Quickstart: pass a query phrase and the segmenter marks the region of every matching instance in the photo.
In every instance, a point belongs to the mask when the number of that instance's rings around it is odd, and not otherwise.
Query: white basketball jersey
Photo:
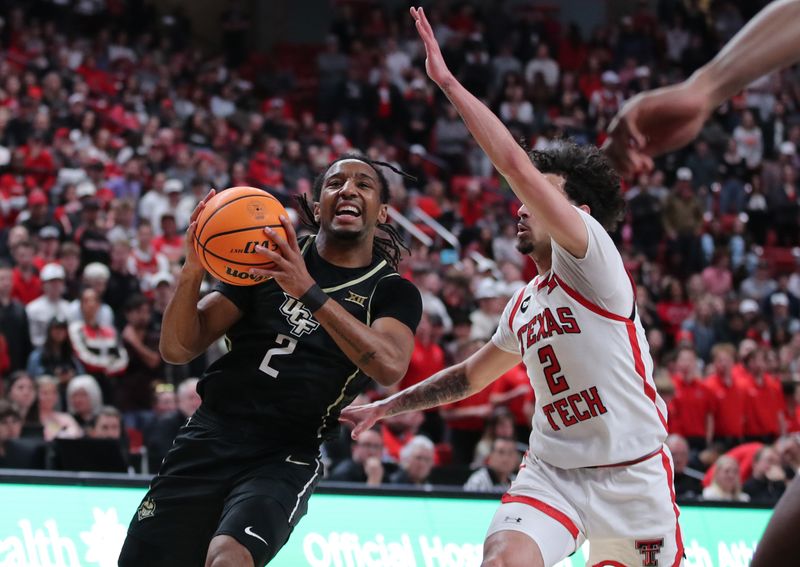
[[[492,341],[497,347],[508,352],[521,353],[536,396],[536,406],[530,443],[531,452],[552,465],[567,469],[620,463],[633,460],[659,449],[666,437],[666,405],[657,393],[652,376],[653,365],[645,335],[636,311],[633,285],[626,272],[619,254],[610,237],[596,220],[579,210],[588,230],[589,244],[585,258],[577,259],[553,242],[552,269],[537,277],[510,299]]]

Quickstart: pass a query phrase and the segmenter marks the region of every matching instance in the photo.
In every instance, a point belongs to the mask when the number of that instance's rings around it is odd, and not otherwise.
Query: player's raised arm
[[[800,60],[800,34],[797,29],[797,23],[800,18],[800,0],[778,0],[767,6],[731,39],[714,59],[699,69],[684,82],[637,95],[625,104],[608,128],[610,136],[604,149],[619,170],[628,174],[652,168],[652,157],[681,148],[696,138],[703,124],[717,106],[757,78]]]
[[[468,397],[482,390],[495,380],[520,362],[520,356],[506,352],[489,342],[478,351],[462,362],[438,372],[425,380],[384,400],[365,405],[345,408],[341,413],[340,420],[353,426],[352,437],[357,438],[359,434],[383,418],[410,411],[422,410],[457,401]]]
[[[205,272],[194,250],[193,241],[197,218],[207,202],[214,196],[215,191],[211,190],[204,200],[199,203],[192,214],[190,226],[187,232],[186,259],[178,279],[176,292],[165,310],[160,337],[159,350],[165,361],[175,364],[187,363],[201,354],[216,340],[226,332],[241,316],[240,310],[228,299],[219,293],[213,292],[201,300],[199,299],[200,288]]]
[[[429,76],[442,90],[458,111],[472,135],[489,157],[496,168],[508,181],[515,193],[539,221],[555,241],[574,256],[581,258],[585,255],[588,239],[586,228],[578,213],[561,192],[554,188],[532,163],[524,149],[518,144],[503,123],[484,104],[461,85],[447,67],[430,25],[422,8],[411,8],[411,14],[415,20],[417,30],[426,48],[426,69]]]

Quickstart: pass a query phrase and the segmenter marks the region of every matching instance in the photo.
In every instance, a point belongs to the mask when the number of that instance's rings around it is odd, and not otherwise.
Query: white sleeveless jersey
[[[666,405],[657,393],[652,376],[653,365],[644,331],[634,307],[634,291],[619,254],[610,237],[596,220],[579,210],[588,230],[589,244],[585,258],[576,259],[553,242],[552,270],[540,275],[513,296],[506,308],[492,341],[497,347],[505,351],[521,354],[536,395],[536,406],[530,443],[531,452],[547,463],[565,469],[614,464],[635,460],[660,448],[666,437]]]

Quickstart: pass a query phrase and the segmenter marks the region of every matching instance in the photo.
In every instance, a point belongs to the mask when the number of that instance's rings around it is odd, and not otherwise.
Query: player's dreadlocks
[[[379,167],[386,167],[405,178],[416,179],[386,162],[374,160],[357,154],[344,154],[329,164],[327,168],[317,176],[313,184],[312,193],[314,201],[319,201],[323,182],[327,173],[333,165],[340,161],[347,160],[358,160],[372,167],[378,177],[380,185],[380,200],[382,204],[388,203],[390,196],[389,183]],[[379,223],[376,228],[385,235],[376,234],[374,244],[377,254],[395,268],[400,262],[403,249],[408,253],[409,249],[395,227],[388,223]],[[296,198],[299,206],[300,220],[304,226],[315,233],[319,231],[321,225],[314,219],[313,206],[305,193]]]

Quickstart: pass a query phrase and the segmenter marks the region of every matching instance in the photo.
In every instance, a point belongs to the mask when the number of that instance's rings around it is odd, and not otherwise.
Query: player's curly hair
[[[312,195],[315,202],[319,201],[324,180],[328,172],[333,165],[344,160],[358,160],[372,167],[378,177],[380,188],[380,200],[382,204],[388,203],[390,198],[389,184],[380,167],[386,167],[406,178],[416,179],[388,163],[371,159],[358,154],[344,154],[328,165],[328,167],[317,176],[312,187]],[[373,240],[376,253],[396,269],[402,257],[403,250],[409,253],[409,249],[395,227],[388,223],[379,223],[377,226],[378,232]],[[296,198],[299,206],[300,220],[305,227],[315,233],[320,230],[320,224],[314,220],[313,206],[305,193]]]
[[[532,150],[528,152],[531,161],[543,173],[551,173],[561,175],[565,180],[564,190],[568,198],[576,205],[587,205],[590,209],[590,214],[608,231],[613,231],[624,215],[625,203],[620,190],[620,179],[605,156],[595,145],[580,145],[565,139],[556,148],[545,151]]]

